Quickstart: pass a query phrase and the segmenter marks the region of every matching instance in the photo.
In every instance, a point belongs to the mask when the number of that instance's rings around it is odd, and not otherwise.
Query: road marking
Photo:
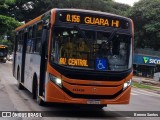
[[[139,90],[132,90],[132,91],[131,95],[132,93],[135,94],[139,94],[143,95],[152,96],[160,97],[160,95],[155,93],[150,92],[143,90],[137,89]]]
[[[133,95],[137,95],[139,94],[133,93],[130,94]]]
[[[137,89],[140,91],[151,94],[160,96],[159,94],[148,91],[140,89]]]
[[[150,94],[149,94],[137,91],[134,91],[134,92],[142,95],[153,96],[155,96]]]

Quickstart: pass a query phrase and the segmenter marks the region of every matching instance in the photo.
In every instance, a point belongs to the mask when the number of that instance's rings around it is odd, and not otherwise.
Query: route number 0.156
[[[79,23],[80,21],[80,16],[76,15],[73,15],[67,14],[66,19],[67,22],[75,22]]]

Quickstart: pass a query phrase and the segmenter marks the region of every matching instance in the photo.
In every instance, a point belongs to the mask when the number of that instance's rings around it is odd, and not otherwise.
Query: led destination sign
[[[60,64],[66,65],[77,66],[82,66],[87,67],[88,66],[87,61],[87,60],[80,59],[76,59],[70,58],[68,60],[65,58],[60,58],[59,63]]]
[[[60,21],[64,22],[77,23],[91,25],[96,25],[101,26],[112,27],[126,29],[128,28],[128,22],[126,20],[122,19],[109,16],[100,15],[94,14],[96,15],[90,14],[92,15],[88,14],[80,13],[75,13],[63,12],[59,14],[59,17]]]

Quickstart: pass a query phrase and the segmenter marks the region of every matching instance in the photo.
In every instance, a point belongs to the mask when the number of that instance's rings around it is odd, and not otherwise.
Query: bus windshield
[[[7,48],[0,48],[0,56],[2,57],[7,56]]]
[[[104,70],[103,71],[109,70],[114,71],[122,71],[131,68],[132,59],[131,56],[132,52],[131,51],[132,47],[131,46],[131,35],[121,34],[117,32],[111,32],[87,30],[73,28],[55,27],[53,31],[53,37],[51,47],[51,62],[67,67],[79,69]]]

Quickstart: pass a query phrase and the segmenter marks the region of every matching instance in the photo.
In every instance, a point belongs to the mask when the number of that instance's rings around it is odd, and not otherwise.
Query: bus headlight
[[[49,79],[53,82],[60,87],[62,87],[62,80],[61,79],[54,76],[50,74],[49,75]]]
[[[4,57],[4,61],[5,60],[8,58]]]
[[[129,81],[125,82],[123,86],[123,90],[124,90],[131,85],[131,78]]]

